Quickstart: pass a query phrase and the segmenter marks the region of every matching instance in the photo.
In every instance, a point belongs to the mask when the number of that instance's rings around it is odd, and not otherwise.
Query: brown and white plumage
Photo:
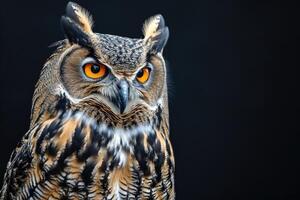
[[[169,137],[168,107],[166,77],[166,69],[162,52],[168,38],[168,29],[165,25],[161,15],[157,15],[146,22],[143,39],[134,39],[111,35],[94,33],[92,29],[92,20],[89,14],[85,10],[75,3],[69,3],[61,22],[67,39],[61,43],[57,50],[48,60],[43,68],[33,96],[32,112],[30,129],[25,135],[11,156],[5,176],[0,199],[174,199],[174,157]],[[85,66],[92,66],[89,72],[93,76],[88,76]],[[102,74],[98,70],[100,65],[106,72]],[[101,77],[93,78],[100,73]]]

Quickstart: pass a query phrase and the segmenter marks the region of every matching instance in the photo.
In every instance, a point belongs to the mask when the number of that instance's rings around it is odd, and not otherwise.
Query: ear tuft
[[[157,52],[162,52],[164,47],[165,46],[169,36],[169,32],[168,27],[165,26],[165,22],[163,16],[159,14],[149,18],[144,24],[143,28],[144,38],[145,43],[152,44],[152,51]]]
[[[74,21],[81,27],[83,31],[89,34],[89,33],[93,33],[92,28],[93,24],[93,20],[92,17],[87,10],[83,8],[79,5],[73,2],[69,2],[66,7],[66,16],[73,20]]]
[[[158,14],[158,15],[153,16],[146,20],[143,27],[144,39],[147,40],[151,38],[153,38],[159,34],[159,30],[165,26],[164,17],[163,19],[162,15]]]
[[[71,44],[74,43],[78,44],[85,47],[91,47],[92,45],[89,38],[88,34],[87,34],[83,31],[79,25],[70,18],[65,16],[62,16],[61,19],[61,25],[65,34],[66,38],[68,39]]]

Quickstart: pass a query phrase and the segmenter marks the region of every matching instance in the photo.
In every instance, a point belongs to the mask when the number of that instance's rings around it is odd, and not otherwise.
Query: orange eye
[[[102,64],[101,64],[88,63],[83,66],[83,70],[85,74],[88,78],[95,79],[99,79],[105,77],[106,74],[107,76],[107,71],[108,71],[106,66]]]
[[[138,81],[139,82],[142,84],[143,84],[149,79],[150,73],[150,68],[146,67],[143,68],[137,73],[136,78]]]

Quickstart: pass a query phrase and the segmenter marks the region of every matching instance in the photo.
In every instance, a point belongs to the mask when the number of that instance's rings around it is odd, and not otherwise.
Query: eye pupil
[[[98,65],[94,65],[91,67],[91,71],[94,73],[98,73],[100,71],[100,67]]]
[[[144,70],[143,69],[139,71],[136,76],[139,78],[141,78],[143,76],[144,72]]]

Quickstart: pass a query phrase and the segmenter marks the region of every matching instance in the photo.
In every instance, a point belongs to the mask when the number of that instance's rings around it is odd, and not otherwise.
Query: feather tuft
[[[143,29],[144,36],[144,41],[145,43],[150,45],[153,52],[162,52],[165,45],[169,37],[169,31],[167,26],[165,26],[165,22],[163,17],[161,17],[163,16],[159,14],[149,18],[144,24]]]
[[[151,17],[147,20],[145,22],[143,26],[143,29],[144,39],[147,40],[150,38],[154,38],[158,35],[160,34],[160,30],[163,26],[164,28],[164,21],[163,17],[159,14],[152,17]]]
[[[66,8],[66,15],[79,24],[79,25],[83,30],[84,32],[89,33],[93,33],[92,29],[93,25],[93,21],[92,17],[87,10],[83,8],[77,4],[72,2],[69,2]]]

